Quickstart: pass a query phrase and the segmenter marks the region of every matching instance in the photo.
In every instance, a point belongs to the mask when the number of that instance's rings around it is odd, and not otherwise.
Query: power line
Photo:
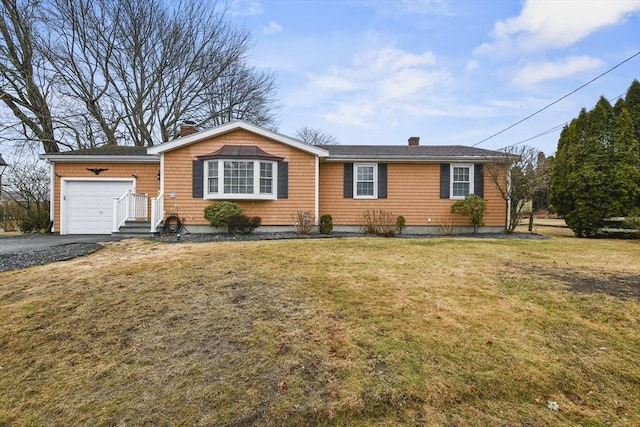
[[[502,150],[516,146],[537,138],[550,134],[562,129],[562,128],[570,123],[571,122],[566,122],[533,136],[520,141],[501,148],[501,150]]]
[[[597,76],[581,86],[565,95],[517,122],[507,127],[500,131],[495,133],[484,139],[472,145],[474,147],[491,139],[505,132],[529,119],[554,105],[580,90],[619,67],[639,55],[640,55],[640,50],[634,54],[601,74]]]
[[[557,131],[562,129],[562,128],[570,123],[570,120],[553,127],[538,134],[520,141],[501,148],[502,150],[516,146],[537,138]],[[626,93],[622,93],[622,94],[607,100],[611,103],[623,97]]]

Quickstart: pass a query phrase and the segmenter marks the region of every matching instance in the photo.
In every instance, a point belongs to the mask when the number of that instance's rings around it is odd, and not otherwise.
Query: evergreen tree
[[[565,127],[561,133],[552,172],[551,180],[550,201],[559,215],[566,218],[575,208],[576,200],[576,194],[573,187],[569,184],[576,169],[576,149],[584,138],[587,115],[587,111],[583,108],[577,118],[572,120],[569,126]]]
[[[633,125],[635,138],[640,141],[640,83],[638,80],[634,80],[627,91],[625,98],[625,106],[629,112]]]
[[[626,216],[640,214],[640,141],[636,132],[640,126],[640,84],[636,79],[627,92],[627,98],[613,107],[603,96],[591,111],[581,110],[579,116],[563,129],[558,142],[558,147],[552,171],[550,200],[559,215],[564,217],[568,225],[578,237],[591,237],[597,235],[604,225],[606,219],[615,216]]]
[[[619,98],[616,102],[614,106],[614,113],[617,118],[621,113],[623,108],[625,108],[625,102],[624,98]]]
[[[616,120],[614,154],[615,169],[613,174],[612,207],[612,216],[636,216],[640,215],[640,142],[634,135],[633,123],[630,113],[625,107]]]

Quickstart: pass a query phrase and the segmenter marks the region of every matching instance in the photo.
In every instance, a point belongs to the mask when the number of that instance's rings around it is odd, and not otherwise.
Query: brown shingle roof
[[[132,146],[103,145],[103,146],[63,152],[58,154],[71,155],[109,155],[142,156],[146,156],[148,147]]]

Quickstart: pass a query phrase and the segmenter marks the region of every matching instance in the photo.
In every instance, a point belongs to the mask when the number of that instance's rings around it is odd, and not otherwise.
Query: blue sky
[[[341,144],[406,144],[409,136],[419,136],[423,145],[474,145],[553,102],[640,51],[640,0],[304,0],[231,0],[229,15],[234,22],[250,31],[256,43],[249,62],[258,67],[266,67],[276,72],[282,106],[279,118],[279,131],[292,136],[302,125],[317,128],[336,137]],[[498,149],[552,130],[575,117],[583,106],[590,110],[601,95],[612,101],[625,93],[633,79],[640,79],[640,55],[636,57],[567,98],[521,124],[477,146],[483,148]],[[524,143],[550,154],[555,152],[560,128]]]

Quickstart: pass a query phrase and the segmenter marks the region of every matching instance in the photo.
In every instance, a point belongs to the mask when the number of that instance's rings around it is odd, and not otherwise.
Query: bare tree
[[[270,71],[260,71],[248,67],[244,64],[232,64],[227,71],[211,85],[207,92],[207,108],[203,109],[204,117],[198,117],[199,121],[213,126],[220,125],[233,120],[244,120],[254,124],[275,130],[274,126],[276,117],[273,107],[278,104],[278,100],[274,97],[275,89],[275,77]]]
[[[503,148],[503,156],[497,159],[493,158],[485,167],[486,172],[504,200],[509,204],[509,216],[507,226],[507,232],[513,232],[524,216],[528,213],[527,208],[535,195],[548,181],[549,170],[544,161],[545,155],[535,148],[524,146]],[[505,179],[505,171],[507,171],[507,179]]]
[[[17,123],[5,125],[4,132],[15,130],[27,140],[38,139],[46,152],[55,152],[59,151],[54,135],[54,124],[48,101],[51,91],[50,83],[43,58],[39,55],[35,45],[35,32],[37,32],[38,0],[2,0],[0,14],[0,99],[18,120]]]
[[[3,194],[17,208],[16,215],[22,231],[42,230],[46,229],[49,221],[49,171],[46,166],[35,161],[22,161],[12,165],[10,174],[3,187]]]
[[[275,120],[275,77],[270,73],[247,66],[247,55],[252,46],[248,33],[232,26],[227,22],[224,5],[204,0],[185,1],[171,4],[161,0],[25,0],[32,9],[14,6],[16,22],[38,22],[31,16],[42,16],[42,26],[32,25],[35,31],[23,42],[43,59],[35,71],[47,74],[51,94],[55,92],[55,104],[49,99],[49,114],[58,134],[58,143],[76,148],[106,144],[129,144],[148,146],[169,140],[183,120],[190,119],[205,127],[241,118],[263,125],[272,125]],[[15,31],[7,31],[3,38],[12,42],[16,39]],[[19,0],[2,0],[5,9]],[[21,87],[16,92],[27,92],[27,87]],[[0,68],[0,78],[7,75]],[[37,81],[34,87],[41,89]]]
[[[297,129],[295,135],[296,138],[308,144],[315,145],[332,145],[339,144],[338,140],[333,136],[319,129],[305,126]]]

